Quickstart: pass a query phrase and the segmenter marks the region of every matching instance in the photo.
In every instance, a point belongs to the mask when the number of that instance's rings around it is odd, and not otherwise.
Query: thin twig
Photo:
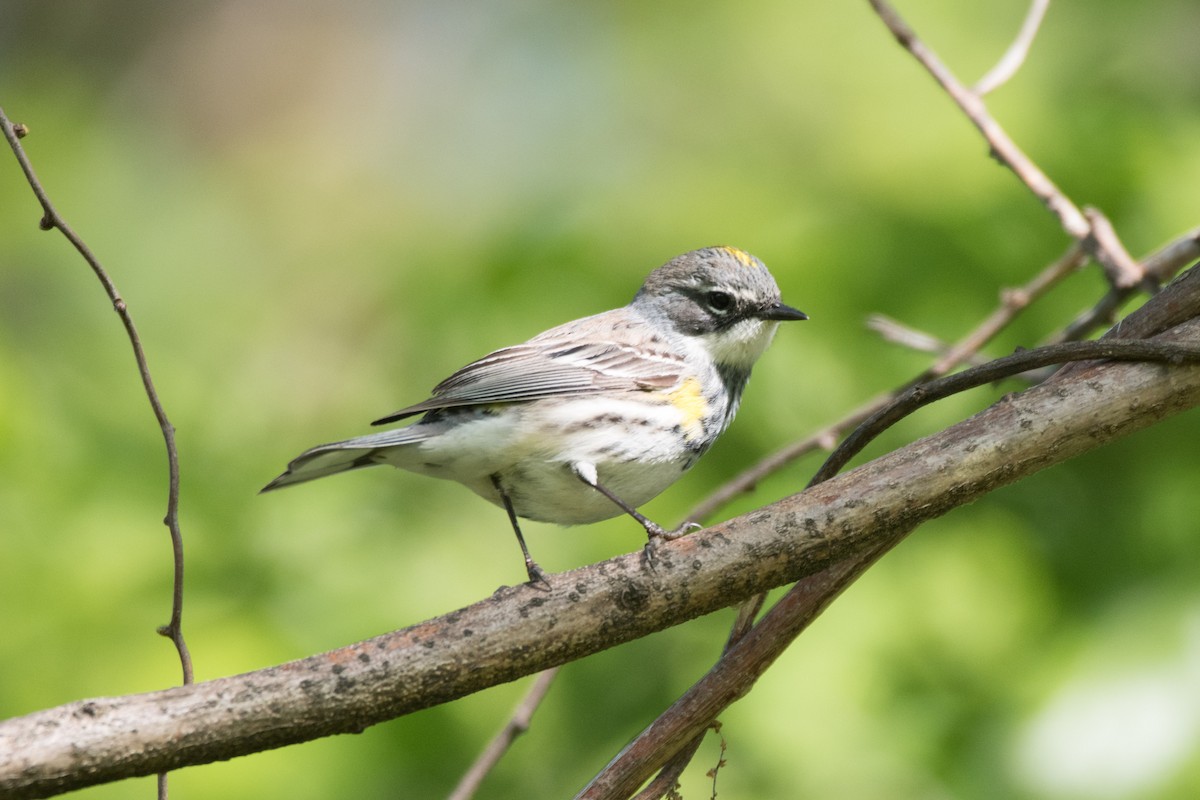
[[[489,743],[477,759],[468,770],[450,795],[448,800],[468,800],[474,796],[485,778],[520,735],[528,730],[532,716],[544,698],[560,668],[556,667],[539,673],[530,689],[518,704],[508,722]]]
[[[716,721],[709,727],[718,735],[719,743],[719,750],[718,761],[714,766],[707,774],[712,780],[711,800],[716,800],[717,796],[717,778],[720,771],[727,763],[725,756],[727,749],[727,744],[725,739],[720,732],[722,727],[720,721]]]
[[[866,321],[866,327],[878,334],[886,342],[919,352],[945,356],[951,349],[952,345],[927,332],[918,330],[883,314],[870,314]],[[976,354],[967,359],[967,363],[983,363],[984,359]]]
[[[1186,266],[1200,258],[1200,227],[1187,232],[1140,261],[1147,279],[1157,284],[1165,283]],[[1100,328],[1109,326],[1114,322],[1116,314],[1124,304],[1138,292],[1140,287],[1119,288],[1114,285],[1094,306],[1078,316],[1059,334],[1050,342],[1073,341],[1085,338]]]
[[[1095,246],[1090,248],[1095,254],[1110,284],[1116,289],[1131,289],[1138,286],[1146,277],[1144,269],[1138,262],[1133,259],[1120,241],[1111,223],[1103,213],[1093,207],[1086,207],[1084,213],[1091,226],[1089,240],[1095,242]]]
[[[915,411],[933,402],[967,390],[999,381],[1027,371],[1051,365],[1096,360],[1140,361],[1180,365],[1200,362],[1200,348],[1176,343],[1137,339],[1128,340],[1108,339],[1094,341],[1061,343],[1018,352],[961,372],[912,387],[868,419],[845,439],[816,473],[808,485],[813,486],[832,477],[881,433]]]
[[[1049,0],[1033,0],[1031,6],[1016,38],[995,66],[984,75],[973,87],[974,93],[982,97],[998,88],[1013,77],[1023,64],[1039,29],[1049,5]]]
[[[1081,211],[1022,151],[988,112],[981,98],[962,84],[934,53],[919,40],[915,33],[885,0],[868,0],[898,42],[918,60],[950,96],[982,134],[989,145],[993,156],[1012,171],[1059,220],[1062,227],[1072,238],[1084,240],[1090,232],[1090,225]]]
[[[1200,258],[1200,228],[1194,228],[1160,248],[1153,253],[1144,257],[1140,261],[1148,277],[1163,285],[1186,266]]]
[[[40,227],[44,230],[57,229],[74,247],[88,264],[106,292],[125,329],[132,348],[143,387],[163,436],[168,460],[168,491],[167,510],[164,521],[170,533],[174,566],[171,614],[169,623],[157,629],[160,634],[172,640],[180,659],[183,684],[190,684],[194,680],[192,662],[182,629],[184,553],[182,535],[178,518],[179,484],[179,467],[174,428],[167,417],[154,385],[139,334],[127,306],[107,272],[87,245],[56,210],[39,180],[19,140],[29,132],[26,126],[14,126],[0,107],[0,127],[43,211]],[[166,797],[166,775],[160,775],[158,789],[160,799]]]
[[[656,800],[666,795],[676,787],[683,773],[691,762],[707,734],[708,727],[698,733],[663,764],[661,769],[651,782],[640,791],[632,800]],[[741,603],[737,608],[738,613],[722,652],[722,658],[749,633],[759,612],[766,600],[767,594],[758,594]]]

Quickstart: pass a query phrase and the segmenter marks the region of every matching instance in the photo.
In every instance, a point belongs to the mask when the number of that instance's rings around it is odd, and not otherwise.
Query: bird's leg
[[[668,531],[639,512],[598,481],[598,476],[594,465],[585,463],[577,463],[572,465],[573,472],[581,481],[598,491],[642,525],[648,537],[645,553],[648,564],[653,568],[655,547],[659,541],[670,541],[701,527],[694,523],[686,523],[674,531]]]
[[[535,586],[540,585],[548,590],[550,586],[545,573],[539,565],[532,558],[519,526],[518,519],[510,499],[501,484],[498,475],[492,474],[490,478],[501,499],[503,505],[507,513],[523,555],[529,579],[529,584]]]

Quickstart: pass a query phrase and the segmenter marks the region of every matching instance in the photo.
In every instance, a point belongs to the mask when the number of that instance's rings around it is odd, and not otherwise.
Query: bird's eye
[[[730,311],[734,305],[734,298],[728,293],[721,291],[714,290],[706,293],[704,297],[707,305],[710,310],[716,314],[722,315]]]

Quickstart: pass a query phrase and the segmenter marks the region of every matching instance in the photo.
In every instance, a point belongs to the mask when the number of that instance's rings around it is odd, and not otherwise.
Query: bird
[[[627,514],[645,528],[648,556],[657,542],[682,536],[690,526],[669,532],[636,510],[686,473],[728,427],[737,411],[752,368],[771,342],[780,322],[809,319],[806,314],[782,302],[778,285],[762,261],[739,248],[719,246],[685,252],[653,270],[628,305],[558,325],[516,346],[503,347],[461,368],[437,385],[426,399],[374,421],[375,426],[421,417],[407,426],[311,447],[296,457],[261,493],[339,473],[382,464],[458,483],[505,510],[520,547],[530,583],[548,584],[545,572],[531,556],[520,527],[520,518],[564,525],[587,524]]]

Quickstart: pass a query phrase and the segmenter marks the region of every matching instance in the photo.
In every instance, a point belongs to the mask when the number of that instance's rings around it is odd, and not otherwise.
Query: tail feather
[[[417,430],[417,425],[406,428],[378,433],[338,442],[320,445],[303,452],[289,463],[286,470],[260,490],[260,494],[288,486],[306,482],[330,475],[385,463],[387,450],[422,441],[429,437],[428,433]]]

